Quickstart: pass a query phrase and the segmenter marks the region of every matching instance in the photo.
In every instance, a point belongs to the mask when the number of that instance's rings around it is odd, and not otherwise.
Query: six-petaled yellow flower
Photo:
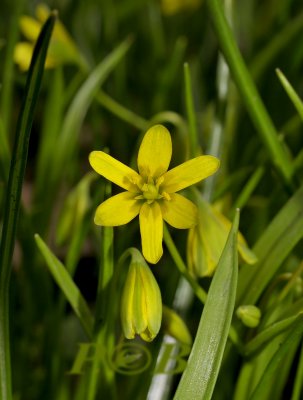
[[[197,210],[195,205],[188,199],[177,193],[183,189],[198,182],[214,173],[219,168],[219,159],[209,155],[196,157],[168,171],[172,153],[172,145],[170,133],[163,125],[155,125],[147,131],[140,146],[137,161],[139,173],[102,151],[93,151],[89,157],[90,164],[96,172],[126,190],[108,199],[97,208],[95,216],[95,224],[103,226],[118,226],[128,223],[139,214],[139,220],[143,254],[146,260],[152,263],[157,263],[162,256],[163,220],[175,228],[186,229],[194,226],[197,221]]]

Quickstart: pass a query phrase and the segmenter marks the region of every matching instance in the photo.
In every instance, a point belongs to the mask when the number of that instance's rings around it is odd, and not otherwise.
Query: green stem
[[[199,143],[197,129],[197,124],[194,105],[192,89],[192,84],[191,80],[190,69],[188,63],[185,63],[184,66],[185,93],[186,106],[188,122],[189,126],[189,140],[190,158],[197,156],[199,152]]]
[[[166,225],[164,225],[164,241],[172,258],[181,274],[190,284],[195,294],[200,300],[204,305],[206,300],[207,294],[204,290],[198,283],[190,274],[177,249],[174,243]]]
[[[95,326],[94,328],[96,340],[96,346],[101,348],[108,352],[112,347],[114,342],[114,338],[112,326],[112,322],[115,317],[115,309],[113,287],[114,266],[113,257],[113,227],[102,227],[101,236],[102,234],[102,253],[99,268],[99,272],[96,307],[95,320]],[[113,399],[116,399],[115,386],[115,378],[114,371],[109,367],[107,362],[102,360],[102,365],[101,380],[103,384],[103,394]],[[87,400],[94,400],[96,395],[100,378],[100,360],[96,357],[93,363],[88,383],[88,387]],[[105,195],[107,199],[111,194],[111,186],[109,183],[105,189]]]
[[[214,26],[220,46],[235,82],[242,97],[247,109],[258,132],[268,151],[273,163],[281,174],[287,184],[292,185],[293,166],[289,157],[279,141],[277,133],[272,121],[262,101],[254,83],[244,62],[234,37],[225,17],[221,0],[208,0],[207,3],[209,11],[213,21]]]
[[[107,95],[104,91],[100,90],[96,95],[96,99],[99,103],[116,116],[140,130],[144,131],[149,127],[149,122],[140,116],[136,114],[132,111],[126,108]]]
[[[49,42],[56,18],[56,13],[51,13],[40,34],[35,48],[26,84],[24,101],[18,121],[16,135],[10,168],[8,185],[6,189],[6,194],[1,245],[0,252],[0,372],[1,384],[0,391],[2,400],[12,400],[11,368],[10,353],[9,322],[9,296],[11,267],[11,263],[15,241],[23,180],[26,166],[29,141],[35,108],[42,79],[46,55]]]

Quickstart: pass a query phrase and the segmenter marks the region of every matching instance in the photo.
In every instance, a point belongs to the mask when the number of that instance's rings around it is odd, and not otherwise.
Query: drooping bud
[[[133,248],[129,250],[131,257],[131,261],[124,286],[121,301],[121,317],[122,327],[124,334],[127,339],[133,339],[137,333],[144,341],[152,341],[156,336],[160,329],[162,317],[162,303],[160,290],[157,282],[149,267],[140,252],[137,249]]]

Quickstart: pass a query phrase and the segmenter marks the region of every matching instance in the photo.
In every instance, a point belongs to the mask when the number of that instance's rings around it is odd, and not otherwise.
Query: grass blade
[[[78,288],[75,284],[65,267],[51,251],[45,243],[37,233],[35,239],[38,247],[45,260],[50,271],[53,277],[65,296],[81,323],[88,337],[92,339],[93,333],[93,326],[94,324],[92,315],[88,306],[86,302]]]
[[[238,271],[237,246],[237,235],[239,220],[239,211],[237,211],[229,236],[210,287],[196,337],[189,360],[178,387],[174,400],[201,399],[206,400],[211,399],[219,371],[227,338],[229,332],[235,301]]]
[[[298,242],[303,236],[303,206],[302,202],[303,190],[303,185],[293,196],[279,212],[255,245],[253,249],[259,260],[253,267],[248,265],[243,266],[239,275],[239,281],[237,297],[240,304],[255,304],[263,291],[277,271],[287,256]],[[250,282],[254,282],[253,286]]]
[[[36,44],[31,63],[26,84],[25,95],[20,115],[18,121],[16,135],[9,174],[8,185],[6,189],[6,196],[4,208],[4,216],[0,252],[0,372],[1,384],[0,388],[1,399],[12,400],[10,353],[9,328],[9,290],[11,270],[11,263],[16,234],[22,186],[26,167],[29,139],[36,105],[43,74],[45,60],[49,42],[56,18],[56,13],[51,13],[40,34]]]
[[[297,322],[294,327],[274,355],[271,360],[257,386],[249,400],[258,400],[264,398],[263,393],[268,391],[268,387],[272,386],[279,378],[279,368],[281,368],[281,363],[287,355],[290,352],[297,346],[302,337],[303,331],[302,316],[299,316]]]
[[[281,174],[287,184],[291,184],[292,180],[293,168],[290,158],[279,141],[278,135],[271,119],[262,101],[250,74],[245,64],[230,28],[225,17],[221,0],[208,0],[207,3],[210,14],[212,18],[215,29],[220,46],[235,82],[253,122],[263,142],[267,149],[273,163]]]

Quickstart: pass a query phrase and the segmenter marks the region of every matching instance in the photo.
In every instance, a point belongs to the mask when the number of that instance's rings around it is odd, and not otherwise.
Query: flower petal
[[[202,180],[215,173],[219,167],[220,162],[217,158],[212,156],[207,155],[197,157],[185,162],[174,168],[170,170],[163,175],[164,181],[162,185],[164,191],[170,193],[179,191]]]
[[[29,67],[31,60],[34,48],[34,47],[31,43],[27,42],[21,42],[16,44],[14,51],[14,62],[19,65],[20,69],[23,71],[25,71],[29,69]]]
[[[89,156],[89,161],[93,169],[99,174],[103,176],[114,183],[127,190],[134,193],[138,193],[138,189],[135,183],[141,179],[140,175],[135,171],[119,161],[107,154],[101,151],[92,151]]]
[[[162,245],[163,233],[163,221],[160,206],[156,201],[149,205],[146,201],[141,207],[139,217],[141,238],[142,244],[142,252],[145,259],[149,262],[153,264],[157,263],[161,257],[163,253]]]
[[[31,41],[34,42],[36,41],[39,35],[42,25],[40,22],[31,17],[26,16],[22,16],[20,19],[20,27],[21,31],[26,38]]]
[[[160,125],[155,125],[148,130],[145,135],[140,146],[138,156],[138,167],[140,175],[147,177],[157,178],[165,172],[167,171],[171,159],[172,151],[172,146],[171,137],[169,132],[164,126]]]
[[[171,200],[164,200],[160,203],[163,219],[167,222],[172,226],[176,228],[183,229],[187,229],[192,227],[196,225],[198,221],[197,207],[188,199],[176,193],[172,193],[170,196]]]
[[[94,221],[96,225],[107,226],[116,226],[123,225],[129,222],[138,215],[142,204],[142,202],[134,199],[134,194],[129,192],[123,192],[108,199],[99,205],[96,211]]]

